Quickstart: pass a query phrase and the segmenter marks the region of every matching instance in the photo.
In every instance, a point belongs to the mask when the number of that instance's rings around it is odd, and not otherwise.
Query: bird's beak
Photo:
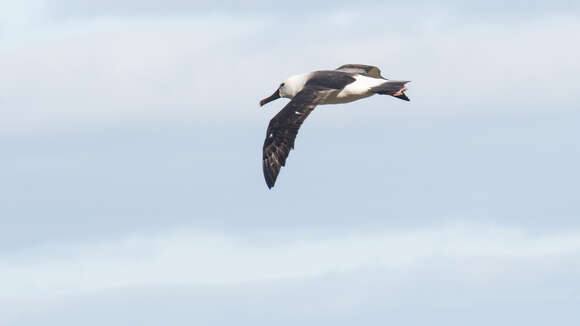
[[[263,99],[259,102],[260,106],[262,106],[281,97],[280,94],[279,89],[277,89],[272,95],[268,97]]]

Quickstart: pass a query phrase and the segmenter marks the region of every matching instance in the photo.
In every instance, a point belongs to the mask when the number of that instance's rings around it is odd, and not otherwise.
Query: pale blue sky
[[[0,3],[0,181],[0,325],[9,325],[299,325],[424,325],[428,323],[452,325],[576,325],[580,300],[580,145],[578,92],[580,16],[579,5],[572,1],[498,2],[398,2],[392,5],[377,1],[283,2],[253,1],[241,7],[237,2],[183,1],[28,1]],[[274,189],[268,191],[261,172],[261,149],[268,120],[288,102],[284,98],[259,109],[257,103],[289,75],[317,69],[332,69],[347,62],[379,65],[387,77],[410,80],[409,103],[379,96],[344,105],[319,107],[306,121]]]

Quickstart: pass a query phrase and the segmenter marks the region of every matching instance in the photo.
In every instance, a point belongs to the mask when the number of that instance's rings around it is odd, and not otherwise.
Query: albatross
[[[328,70],[316,71],[292,76],[280,84],[273,94],[258,103],[262,106],[281,97],[292,99],[277,115],[271,119],[266,132],[266,136],[263,147],[263,172],[267,186],[271,189],[274,185],[281,168],[285,163],[290,151],[294,146],[296,136],[301,125],[317,105],[347,103],[377,94],[388,95],[407,101],[410,99],[404,93],[407,89],[404,85],[410,81],[398,80],[390,80],[383,77],[379,68],[374,66],[357,64],[346,64],[334,70]]]

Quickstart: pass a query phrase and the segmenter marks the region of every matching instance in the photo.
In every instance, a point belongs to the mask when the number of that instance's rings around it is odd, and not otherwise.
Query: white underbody
[[[383,79],[374,78],[361,75],[354,75],[355,81],[347,85],[344,89],[335,91],[320,104],[331,104],[346,103],[354,101],[374,95],[375,93],[371,91],[371,88],[380,85],[386,81]]]

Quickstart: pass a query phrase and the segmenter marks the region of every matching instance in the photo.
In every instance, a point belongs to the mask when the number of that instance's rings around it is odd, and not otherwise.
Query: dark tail
[[[406,101],[410,101],[409,96],[408,98],[404,92],[401,92],[401,95],[392,95],[395,97]]]
[[[407,101],[411,101],[404,93],[407,89],[404,85],[410,81],[389,80],[384,83],[378,86],[371,88],[372,91],[378,94],[385,95],[390,95],[395,97]]]

